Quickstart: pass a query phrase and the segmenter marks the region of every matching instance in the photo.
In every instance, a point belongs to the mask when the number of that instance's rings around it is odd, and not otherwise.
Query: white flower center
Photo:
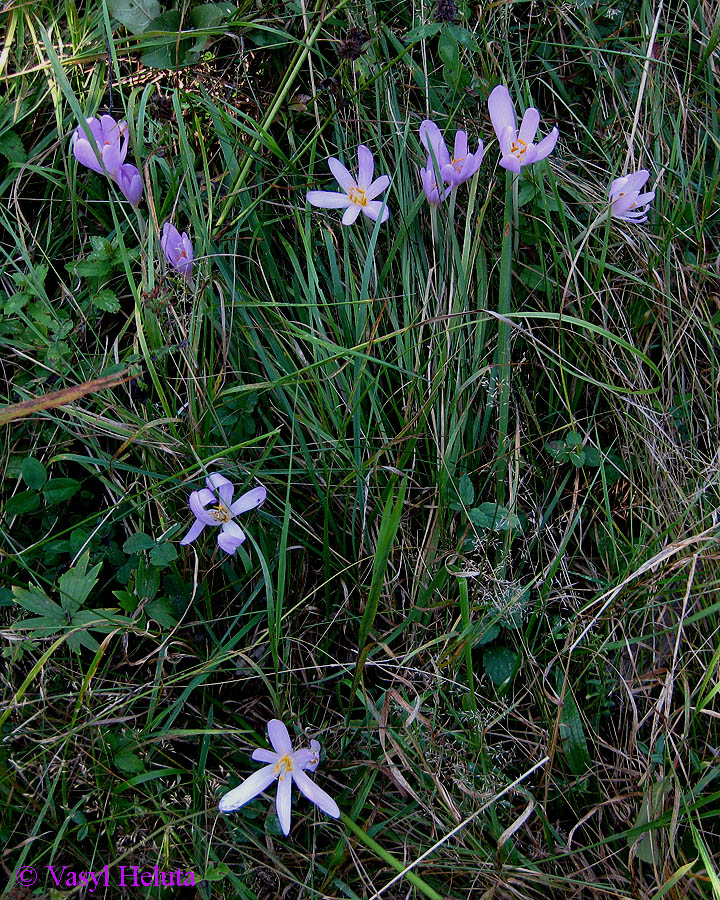
[[[293,771],[293,762],[290,755],[286,754],[279,759],[275,765],[274,770],[280,781],[283,781],[285,776]]]
[[[232,518],[232,514],[227,506],[220,501],[215,507],[213,507],[208,511],[210,516],[220,523],[226,523]]]
[[[349,192],[349,198],[352,203],[362,207],[366,207],[368,203],[365,190],[361,189],[354,185]]]

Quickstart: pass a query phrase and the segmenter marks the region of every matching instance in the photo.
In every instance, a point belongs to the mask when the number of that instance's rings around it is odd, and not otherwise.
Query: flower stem
[[[507,437],[509,416],[510,390],[511,330],[509,321],[505,318],[500,318],[498,324],[498,337],[495,372],[495,386],[498,408],[498,435],[496,477],[497,503],[503,506],[505,502],[508,465],[507,452]],[[517,215],[517,175],[507,170],[506,175],[505,202],[498,302],[498,316],[505,317],[511,312],[512,290],[513,222]]]

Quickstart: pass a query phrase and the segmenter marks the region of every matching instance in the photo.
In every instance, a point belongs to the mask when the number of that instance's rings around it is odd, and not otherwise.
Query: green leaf
[[[148,617],[152,619],[165,628],[173,628],[177,623],[177,617],[174,605],[170,599],[166,597],[159,597],[146,604],[144,611]]]
[[[133,34],[139,34],[146,30],[150,22],[158,17],[162,10],[158,0],[108,0],[108,7],[110,14],[122,24]]]
[[[80,490],[81,486],[79,482],[72,478],[53,478],[46,482],[43,488],[43,493],[48,504],[56,504],[70,499]]]
[[[174,544],[167,542],[160,544],[156,544],[150,551],[149,558],[151,563],[161,569],[166,567],[172,562],[177,559],[178,553]]]
[[[159,569],[153,566],[147,565],[142,557],[135,575],[135,590],[139,598],[152,600],[157,593],[160,583],[160,576]]]
[[[128,612],[133,613],[136,611],[139,603],[137,596],[126,591],[122,590],[115,590],[111,593],[117,598],[120,608]]]
[[[61,607],[49,598],[45,592],[37,586],[30,584],[27,590],[18,586],[13,586],[12,590],[15,600],[23,609],[36,614],[46,619],[48,624],[54,627],[59,627],[67,623],[67,618]]]
[[[29,293],[23,291],[13,293],[3,304],[3,314],[9,316],[19,312],[29,303],[31,296]]]
[[[128,774],[137,774],[145,771],[145,765],[141,758],[134,752],[126,748],[119,751],[114,758],[115,765],[122,771]]]
[[[485,624],[483,621],[478,627],[480,632],[479,637],[474,640],[473,644],[473,648],[486,645],[494,640],[499,636],[501,629],[498,624]]]
[[[577,777],[586,774],[591,765],[590,757],[587,746],[583,724],[577,704],[570,686],[566,684],[563,696],[563,704],[560,716],[559,727],[560,744],[564,752],[571,772]],[[558,691],[561,687],[562,676],[558,675]]]
[[[93,294],[90,299],[91,304],[98,309],[112,313],[119,311],[120,307],[120,303],[115,293],[111,290],[107,289],[103,289]]]
[[[461,500],[464,506],[469,507],[472,505],[474,498],[474,488],[471,480],[467,475],[463,475],[458,486],[458,492]]]
[[[190,20],[195,28],[202,29],[215,27],[226,20],[228,16],[234,12],[236,8],[231,3],[206,3],[194,8],[190,14]]]
[[[64,609],[72,613],[79,609],[84,603],[97,582],[99,573],[102,563],[98,563],[90,571],[86,571],[89,560],[89,551],[86,551],[75,566],[66,572],[59,578],[58,587],[60,594],[60,601]]]
[[[137,532],[127,538],[123,545],[123,552],[129,555],[153,548],[157,546],[155,540],[142,532]]]
[[[30,490],[19,492],[12,497],[8,499],[5,505],[5,513],[10,516],[15,515],[20,515],[34,511],[40,506],[40,496],[36,491]]]
[[[518,654],[505,647],[499,646],[495,646],[484,651],[483,656],[483,664],[485,671],[495,685],[500,686],[512,676],[518,659]]]
[[[30,489],[41,490],[47,479],[47,474],[44,465],[38,460],[33,457],[29,456],[22,461],[21,468],[21,474],[23,479]]]
[[[521,530],[521,523],[518,517],[506,508],[491,502],[486,502],[475,508],[472,508],[469,512],[469,518],[476,527],[484,529],[488,529],[496,531]]]
[[[457,79],[460,67],[459,46],[457,40],[449,30],[444,30],[440,36],[438,43],[438,52],[442,61],[447,68],[454,79]]]
[[[9,130],[0,137],[0,154],[13,163],[22,163],[26,161],[27,155],[21,140],[15,131]]]

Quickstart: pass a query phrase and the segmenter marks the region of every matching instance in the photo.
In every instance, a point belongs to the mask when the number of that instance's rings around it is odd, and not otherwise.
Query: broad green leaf
[[[111,15],[129,30],[133,34],[139,34],[146,30],[149,23],[161,14],[162,8],[158,0],[108,0],[108,9]]]
[[[116,766],[122,771],[129,774],[136,774],[145,771],[145,764],[139,756],[131,750],[124,748],[115,755],[114,761]]]
[[[54,504],[69,500],[80,490],[81,486],[79,482],[72,478],[64,478],[53,478],[46,482],[43,488],[43,494],[46,500],[50,504]]]
[[[152,619],[165,628],[173,628],[177,623],[177,617],[174,605],[170,599],[166,597],[159,597],[146,604],[144,611],[148,617]]]
[[[198,6],[193,9],[190,14],[190,19],[194,27],[199,29],[212,28],[223,22],[235,11],[235,7],[229,3],[206,3]]]
[[[178,553],[175,545],[169,542],[166,542],[161,544],[157,544],[151,548],[149,555],[150,562],[159,568],[165,568],[172,562],[177,559]]]
[[[21,163],[25,162],[27,158],[27,154],[20,138],[15,131],[10,130],[4,133],[0,138],[0,154],[13,163]]]
[[[44,465],[38,460],[33,457],[29,456],[22,461],[21,468],[21,474],[23,479],[30,489],[40,490],[47,480],[47,474]]]
[[[485,671],[495,685],[500,686],[512,676],[518,659],[518,654],[505,647],[499,646],[495,646],[484,651],[483,656],[483,664]]]
[[[120,303],[116,294],[112,290],[104,289],[93,294],[90,299],[91,304],[98,309],[112,313],[119,311],[120,307]]]
[[[10,516],[21,515],[25,513],[32,512],[39,508],[40,504],[40,496],[35,490],[27,490],[20,492],[9,498],[5,505],[5,513]]]
[[[142,532],[137,532],[126,539],[123,545],[123,552],[129,555],[153,548],[157,546],[155,540]]]
[[[463,475],[458,486],[458,491],[461,501],[466,507],[470,507],[473,503],[475,494],[472,482],[467,475]]]
[[[586,741],[582,718],[570,686],[566,684],[563,696],[563,704],[560,716],[559,727],[560,744],[565,754],[571,773],[576,776],[581,776],[586,774],[590,767],[591,763]],[[561,676],[558,680],[560,685]]]
[[[519,518],[504,507],[491,502],[485,502],[478,507],[472,508],[469,512],[469,518],[478,528],[489,529],[496,531],[521,530],[521,524]]]

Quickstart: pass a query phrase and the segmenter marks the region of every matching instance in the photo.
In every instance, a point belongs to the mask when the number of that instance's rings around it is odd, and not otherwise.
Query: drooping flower
[[[181,235],[175,226],[170,222],[166,222],[163,226],[161,241],[161,247],[167,260],[178,273],[187,279],[191,277],[194,257],[192,244],[185,231]]]
[[[257,508],[265,501],[267,492],[262,485],[243,494],[233,503],[234,485],[228,479],[218,473],[213,473],[206,478],[206,488],[190,493],[189,506],[196,519],[189,531],[179,543],[186,546],[197,538],[206,525],[222,527],[218,539],[218,545],[229,554],[234,554],[237,548],[244,542],[246,535],[233,519],[244,512]]]
[[[484,151],[482,140],[475,153],[469,153],[467,134],[461,130],[456,132],[454,143],[454,151],[451,157],[438,126],[430,120],[424,120],[420,127],[420,138],[431,160],[434,156],[434,162],[443,181],[452,187],[456,187],[468,180],[477,172],[482,162]],[[425,194],[431,202],[430,198],[426,189]],[[426,177],[423,177],[423,187],[425,185]]]
[[[72,150],[78,161],[95,172],[115,178],[117,172],[124,162],[127,152],[129,139],[127,121],[117,122],[112,116],[105,114],[99,118],[91,117],[86,119],[87,125],[95,141],[95,146],[93,147],[82,126],[78,126],[73,134],[71,141]]]
[[[219,808],[221,812],[232,812],[247,803],[277,780],[276,810],[283,834],[289,835],[291,823],[292,783],[296,784],[301,793],[321,810],[333,818],[339,818],[340,811],[335,801],[309,778],[306,771],[314,772],[319,763],[320,745],[318,741],[312,740],[309,747],[293,751],[290,737],[286,727],[279,719],[271,719],[267,726],[268,736],[275,752],[259,748],[252,753],[252,760],[267,763],[220,799]]]
[[[307,202],[314,206],[329,209],[345,209],[342,219],[343,225],[352,225],[361,212],[376,222],[382,213],[381,222],[387,221],[389,214],[389,210],[386,205],[383,211],[383,202],[375,199],[381,193],[390,185],[389,175],[382,175],[373,181],[374,161],[372,152],[364,145],[359,145],[358,150],[358,178],[354,179],[346,167],[333,156],[328,159],[329,168],[345,193],[322,191],[309,191],[306,196]]]
[[[501,151],[500,166],[519,174],[522,166],[528,165],[546,158],[555,147],[559,133],[556,127],[537,144],[533,143],[540,121],[538,109],[531,107],[525,111],[519,130],[511,97],[506,86],[498,85],[491,93],[488,99],[488,108]]]
[[[609,199],[611,216],[619,219],[641,223],[647,221],[647,213],[650,202],[655,198],[655,191],[640,193],[650,176],[649,170],[642,169],[615,179],[611,183],[609,189]]]
[[[143,186],[141,174],[137,167],[131,164],[123,164],[117,171],[115,179],[120,190],[133,207],[137,207],[142,196]]]

